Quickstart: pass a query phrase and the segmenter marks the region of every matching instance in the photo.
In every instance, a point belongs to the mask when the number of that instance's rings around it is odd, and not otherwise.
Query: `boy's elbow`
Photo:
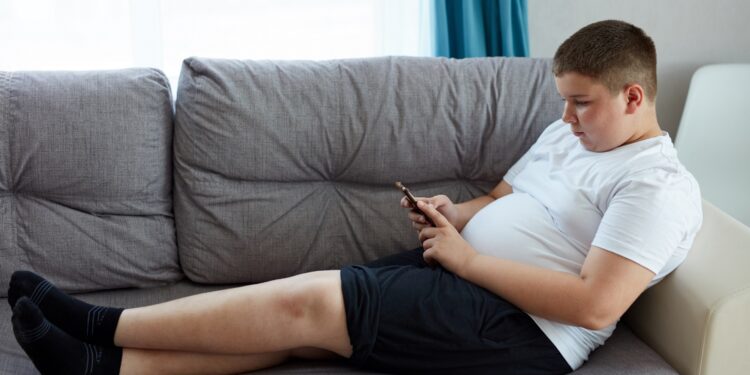
[[[586,329],[591,330],[600,330],[605,328],[614,323],[614,321],[609,320],[591,316],[592,317],[587,317],[581,322],[580,326]]]
[[[600,330],[616,323],[622,314],[619,313],[609,306],[592,306],[580,314],[579,326],[591,330]]]

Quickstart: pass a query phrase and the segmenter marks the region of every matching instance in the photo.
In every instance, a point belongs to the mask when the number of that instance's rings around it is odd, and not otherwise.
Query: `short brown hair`
[[[553,64],[553,72],[557,77],[569,72],[575,72],[590,77],[606,86],[612,93],[616,93],[628,84],[637,83],[643,87],[647,98],[653,102],[657,89],[656,66],[656,50],[652,39],[641,29],[631,24],[616,20],[607,20],[594,23],[584,27],[575,33],[562,43],[555,53]]]

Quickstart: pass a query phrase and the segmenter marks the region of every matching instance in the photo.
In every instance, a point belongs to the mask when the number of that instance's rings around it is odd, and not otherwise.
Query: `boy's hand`
[[[416,197],[417,201],[423,201],[433,205],[455,228],[455,222],[458,216],[458,211],[455,204],[446,195],[438,195],[430,198]],[[408,216],[412,222],[412,226],[418,231],[431,226],[424,216],[417,212],[405,196],[403,197],[400,202],[401,207],[410,209]]]
[[[424,249],[423,257],[428,264],[438,263],[443,267],[457,275],[462,275],[467,266],[478,254],[469,243],[465,241],[452,224],[433,206],[428,204],[423,201],[418,201],[418,207],[435,222],[436,227],[425,227],[420,230],[419,237]]]

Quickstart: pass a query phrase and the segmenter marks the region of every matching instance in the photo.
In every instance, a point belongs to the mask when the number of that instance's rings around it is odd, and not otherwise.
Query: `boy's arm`
[[[456,229],[437,210],[420,201],[419,208],[430,216],[436,226],[423,229],[420,233],[420,239],[423,243],[425,260],[437,262],[453,273],[500,296],[529,314],[556,321],[592,329],[601,329],[616,322],[647,286],[655,275],[650,270],[628,259],[594,246],[589,251],[579,275],[551,270],[514,261],[479,254],[463,239]]]
[[[455,227],[460,232],[468,221],[482,208],[495,200],[512,193],[512,186],[503,179],[488,195],[484,195],[462,203],[455,205],[458,212],[458,218]]]
[[[580,274],[576,275],[524,264],[485,255],[478,255],[456,274],[463,278],[495,293],[528,313],[548,319],[591,329],[602,329],[616,322],[645,289],[655,275],[650,270],[624,257],[597,247],[593,245],[585,260]]]

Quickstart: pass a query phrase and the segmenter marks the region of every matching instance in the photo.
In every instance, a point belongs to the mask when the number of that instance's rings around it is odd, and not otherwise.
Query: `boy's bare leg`
[[[327,350],[348,358],[352,351],[348,336],[339,271],[318,271],[269,282],[191,296],[155,305],[125,310],[120,317],[115,333],[114,343],[120,347],[225,354],[239,354],[281,352],[302,347],[313,347]]]
[[[135,374],[140,375],[157,374],[161,375],[220,374],[233,374],[257,370],[279,365],[291,357],[313,359],[335,358],[339,355],[324,350],[311,348],[302,348],[290,351],[256,354],[214,354],[125,348],[123,352],[120,374],[124,375]]]

